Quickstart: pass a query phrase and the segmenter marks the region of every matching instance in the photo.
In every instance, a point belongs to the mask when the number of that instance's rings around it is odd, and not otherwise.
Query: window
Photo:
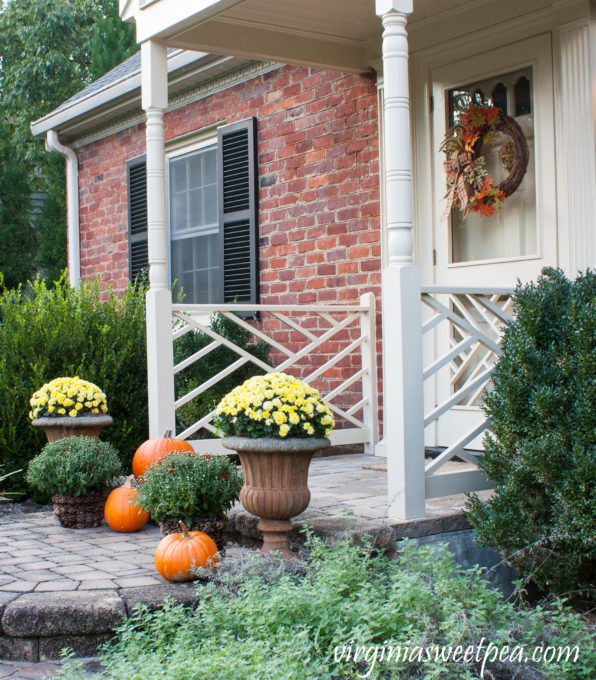
[[[220,227],[219,220],[216,145],[168,159],[169,224],[170,240],[170,260],[171,280],[175,283],[174,296],[182,289],[185,301],[196,303],[213,303],[222,301],[220,266]]]
[[[168,160],[168,220],[170,244],[170,270],[172,283],[176,282],[176,289],[183,288],[185,303],[258,302],[258,249],[256,143],[256,120],[251,119],[219,128],[216,143],[172,155]],[[147,263],[146,167],[144,158],[130,163],[128,171],[129,211],[130,272],[132,280]]]
[[[527,139],[530,155],[527,172],[519,188],[493,216],[485,217],[471,214],[464,217],[458,209],[451,212],[451,264],[464,263],[472,261],[531,256],[537,254],[537,244],[534,139],[534,119],[532,109],[532,67],[496,76],[491,78],[447,91],[448,128],[457,123],[460,112],[472,103],[498,106],[507,114],[514,117],[522,129]],[[503,180],[510,170],[511,142],[502,134],[493,147],[482,147],[487,169],[497,183]]]

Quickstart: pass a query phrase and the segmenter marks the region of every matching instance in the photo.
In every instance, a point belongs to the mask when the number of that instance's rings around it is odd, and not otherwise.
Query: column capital
[[[392,12],[403,14],[411,14],[413,10],[413,0],[375,0],[376,15],[381,17]]]
[[[168,102],[168,83],[167,60],[167,50],[165,44],[154,40],[149,40],[141,43],[141,74],[142,108],[147,111],[149,108],[166,109]]]

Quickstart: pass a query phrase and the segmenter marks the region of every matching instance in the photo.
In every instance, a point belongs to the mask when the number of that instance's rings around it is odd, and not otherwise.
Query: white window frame
[[[218,140],[217,135],[217,127],[213,127],[199,132],[177,138],[166,144],[166,202],[167,218],[166,218],[168,246],[168,277],[170,288],[173,284],[172,267],[172,245],[171,212],[170,179],[170,161],[211,147],[217,149]],[[219,223],[219,232],[221,232],[222,225]]]

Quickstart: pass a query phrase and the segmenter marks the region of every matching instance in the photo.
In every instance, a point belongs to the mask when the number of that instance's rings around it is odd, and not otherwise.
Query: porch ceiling
[[[382,25],[375,13],[375,0],[184,0],[120,0],[120,9],[122,18],[136,21],[138,42],[153,38],[164,40],[168,46],[282,63],[300,64],[357,73],[367,71],[380,56]],[[412,21],[424,20],[428,16],[467,4],[470,0],[415,0]]]

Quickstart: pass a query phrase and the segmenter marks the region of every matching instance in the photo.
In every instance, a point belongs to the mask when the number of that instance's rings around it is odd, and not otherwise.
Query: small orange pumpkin
[[[148,467],[169,453],[175,451],[185,451],[195,453],[193,448],[186,440],[175,439],[171,438],[171,430],[166,432],[163,438],[151,439],[144,442],[136,451],[133,458],[132,465],[133,474],[137,477],[142,476]]]
[[[125,533],[135,532],[141,529],[145,524],[149,518],[149,514],[134,504],[136,492],[132,483],[134,477],[132,475],[126,479],[124,486],[113,489],[106,501],[104,512],[105,517],[108,524],[113,530]]]
[[[189,532],[183,522],[179,522],[183,533],[168,534],[158,544],[154,557],[154,562],[158,572],[169,581],[180,582],[192,580],[196,577],[194,570],[199,567],[215,566],[219,561],[217,554],[218,550],[214,542],[207,534],[197,531]]]

